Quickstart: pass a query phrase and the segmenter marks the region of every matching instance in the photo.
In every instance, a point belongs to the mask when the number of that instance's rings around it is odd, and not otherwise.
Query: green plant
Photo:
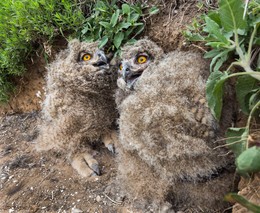
[[[116,0],[108,1],[110,0],[100,0],[96,2],[93,8],[92,15],[85,20],[84,26],[81,32],[80,39],[86,41],[93,41],[100,40],[99,47],[104,47],[107,43],[110,51],[117,52],[124,43],[129,42],[135,42],[134,38],[141,33],[144,29],[144,23],[140,20],[148,15],[156,14],[159,10],[155,7],[150,8],[149,13],[144,15],[143,10],[148,7],[139,3],[132,5],[124,3],[123,4]]]
[[[195,19],[192,24],[184,33],[188,40],[203,42],[212,49],[205,54],[205,58],[212,58],[210,66],[210,75],[206,87],[206,95],[209,106],[215,118],[219,120],[221,116],[224,86],[226,80],[232,77],[236,77],[236,95],[241,111],[248,116],[246,126],[242,128],[229,128],[226,134],[227,138],[226,142],[235,154],[237,170],[240,174],[246,176],[260,171],[260,145],[259,141],[253,139],[252,120],[256,116],[256,125],[260,110],[260,81],[260,26],[260,0],[247,0],[245,5],[242,0],[220,0],[218,9],[210,12],[206,15],[202,15],[199,19]],[[260,212],[260,207],[248,201],[242,197],[234,193],[230,193],[225,197],[227,201],[240,203],[241,205],[254,212]],[[232,61],[226,70],[223,64]]]
[[[252,212],[257,213],[259,213],[260,211],[260,206],[258,206],[248,201],[243,197],[234,193],[230,193],[225,196],[225,200],[233,203],[237,202],[238,203],[245,207]]]
[[[58,35],[64,35],[64,33],[71,34],[75,34],[82,25],[84,20],[84,15],[80,9],[80,7],[75,0],[65,0],[61,1],[53,0],[40,0],[36,1],[32,0],[21,0],[19,1],[5,0],[0,1],[0,102],[7,102],[9,94],[14,88],[10,82],[11,77],[23,74],[25,70],[24,63],[40,45],[41,47],[44,42],[50,42]]]
[[[227,132],[227,145],[233,150],[236,157],[236,163],[238,172],[242,174],[246,174],[260,171],[260,150],[259,146],[252,146],[251,141],[251,126],[253,117],[259,117],[260,97],[260,89],[259,85],[260,77],[260,56],[259,52],[260,48],[260,19],[259,15],[260,9],[260,0],[253,0],[249,2],[248,7],[246,7],[242,0],[220,0],[218,9],[210,12],[206,15],[202,15],[199,20],[194,20],[192,25],[183,33],[190,41],[202,41],[212,49],[205,54],[205,58],[212,58],[210,66],[211,73],[207,82],[206,93],[208,104],[212,112],[216,119],[220,119],[221,115],[224,89],[224,84],[226,80],[232,77],[236,77],[236,94],[240,109],[248,116],[247,125],[243,128],[229,128]],[[226,70],[223,71],[223,64],[233,59],[233,61]]]

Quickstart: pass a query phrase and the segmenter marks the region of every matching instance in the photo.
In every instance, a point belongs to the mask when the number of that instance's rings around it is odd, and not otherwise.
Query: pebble
[[[99,195],[96,197],[96,201],[99,202],[101,201],[101,197]]]
[[[74,206],[71,210],[71,213],[82,213],[83,211],[79,209],[78,209],[75,207]]]

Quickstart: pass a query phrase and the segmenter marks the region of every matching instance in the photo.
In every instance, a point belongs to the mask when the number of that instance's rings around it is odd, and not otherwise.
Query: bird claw
[[[74,169],[83,177],[99,176],[101,174],[100,171],[98,163],[91,155],[87,153],[82,153],[84,154],[80,154],[74,157],[71,164]]]
[[[100,172],[99,165],[97,163],[93,163],[90,167],[94,172],[98,177],[101,173]]]
[[[103,136],[102,140],[105,145],[109,151],[113,153],[113,154],[117,153],[115,152],[116,150],[115,148],[118,142],[118,137],[116,131],[111,131],[110,133]]]
[[[108,150],[114,154],[115,154],[115,149],[114,144],[108,144],[107,147]]]

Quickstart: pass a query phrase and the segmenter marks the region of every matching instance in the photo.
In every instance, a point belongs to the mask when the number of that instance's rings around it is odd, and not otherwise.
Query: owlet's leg
[[[100,172],[98,162],[94,159],[92,155],[86,152],[84,153],[76,154],[72,159],[71,166],[83,177],[88,177],[100,175]]]
[[[104,144],[108,149],[110,151],[113,153],[115,153],[115,147],[117,146],[118,140],[118,136],[116,131],[114,130],[106,134],[102,137],[102,141]]]

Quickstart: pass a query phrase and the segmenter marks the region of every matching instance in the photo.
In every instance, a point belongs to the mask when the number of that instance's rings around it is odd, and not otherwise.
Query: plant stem
[[[252,117],[252,115],[259,106],[260,108],[260,101],[258,101],[254,106],[250,112],[247,122],[246,126],[246,130],[247,128],[249,132],[249,130]],[[248,149],[249,144],[247,140],[247,144],[246,149]]]
[[[238,34],[236,29],[235,28],[234,33],[235,43],[236,51],[238,54],[242,62],[243,60],[244,62],[244,55],[242,50],[240,46],[239,45],[239,39]]]
[[[229,71],[234,65],[238,65],[241,66],[241,63],[239,62],[232,62],[230,66],[228,67],[227,71]]]
[[[257,24],[256,26],[255,24],[254,29],[251,35],[249,44],[248,49],[247,55],[249,64],[250,64],[251,55],[253,43],[254,38],[257,31]]]
[[[253,42],[253,40],[257,31],[257,27],[255,26],[251,36],[250,39],[248,50],[247,54],[245,55],[244,56],[243,51],[241,48],[239,44],[239,39],[238,34],[236,29],[234,32],[236,51],[237,52],[239,56],[241,61],[239,62],[232,63],[229,68],[230,69],[232,65],[239,65],[244,68],[244,69],[247,73],[251,73],[250,75],[254,78],[260,81],[260,75],[259,77],[256,73],[258,72],[255,72],[251,69],[250,64],[251,54]]]
[[[228,78],[237,76],[246,75],[252,75],[250,76],[255,75],[259,75],[256,77],[260,78],[260,72],[256,72],[253,71],[249,72],[243,72],[230,74],[230,75],[226,77]]]
[[[247,62],[246,59],[243,61],[241,61],[241,65],[248,74],[249,72],[251,76],[256,79],[260,81],[259,72],[256,72],[251,69],[250,64],[250,58]]]

